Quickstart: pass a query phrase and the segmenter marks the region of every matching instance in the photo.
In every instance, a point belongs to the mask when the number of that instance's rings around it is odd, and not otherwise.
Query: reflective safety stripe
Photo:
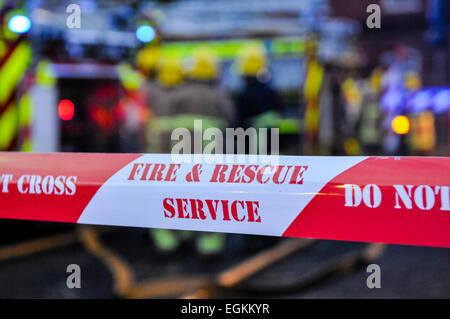
[[[0,70],[0,81],[1,85],[0,96],[0,105],[3,105],[16,88],[19,82],[26,70],[28,66],[31,59],[31,51],[30,46],[26,43],[20,43],[15,50]]]
[[[129,65],[125,63],[123,63],[118,66],[117,71],[122,84],[126,90],[133,91],[138,89],[143,85],[144,81],[144,80],[143,76],[136,71]]]
[[[5,42],[0,39],[0,59],[4,58],[3,57],[6,53],[6,46]]]
[[[44,60],[40,62],[39,61],[36,71],[36,82],[38,85],[47,86],[52,86],[56,84],[56,75],[51,65],[48,61]]]
[[[176,141],[170,141],[170,137],[164,136],[162,140],[158,137],[169,134],[176,129],[183,128],[192,131],[199,129],[203,132],[209,128],[217,128],[223,131],[226,127],[226,121],[217,118],[202,116],[191,114],[181,114],[174,116],[162,116],[153,119],[147,127],[147,135],[150,137],[148,143],[148,150],[151,152],[169,152],[168,146],[170,149]],[[204,139],[203,146],[204,146],[210,142]],[[201,123],[196,124],[196,121],[201,121]],[[171,145],[162,145],[166,143]]]
[[[16,105],[10,105],[7,110],[3,113],[0,119],[0,150],[5,150],[11,143],[15,137],[17,133],[18,125],[18,111]]]
[[[323,68],[317,61],[313,60],[310,64],[309,67],[306,80],[305,82],[304,93],[305,97],[308,99],[316,98],[318,96],[322,83],[324,73],[324,69]]]
[[[159,117],[154,120],[152,124],[162,131],[170,131],[179,128],[185,128],[189,130],[193,130],[197,128],[195,122],[196,121],[201,121],[201,127],[203,131],[209,128],[226,129],[226,121],[219,119],[211,117],[202,116],[185,114],[180,115],[173,116]]]
[[[272,111],[268,111],[268,112],[263,113],[254,117],[251,121],[251,125],[255,128],[266,128],[277,127],[280,119],[280,117],[278,113]]]
[[[211,233],[207,232],[205,233],[200,233],[196,241],[196,247],[199,253],[206,255],[216,254],[224,250],[226,242],[225,241],[225,237],[223,233]]]
[[[298,119],[280,119],[278,125],[280,134],[295,134],[300,132],[300,124]]]
[[[22,143],[21,150],[24,152],[31,152],[33,150],[32,145],[30,138],[25,139]]]
[[[19,105],[19,122],[20,126],[27,126],[31,124],[32,117],[32,113],[31,100],[29,95],[25,94],[20,100]]]
[[[300,124],[298,119],[288,118],[281,118],[277,112],[269,111],[254,117],[251,122],[251,126],[257,129],[262,128],[279,128],[279,132],[282,134],[292,134],[299,133],[300,129]]]
[[[21,150],[28,152],[32,150],[32,146],[30,133],[32,121],[32,115],[33,117],[32,111],[33,111],[32,107],[32,103],[29,94],[25,94],[21,99],[19,103],[19,129],[21,137]]]

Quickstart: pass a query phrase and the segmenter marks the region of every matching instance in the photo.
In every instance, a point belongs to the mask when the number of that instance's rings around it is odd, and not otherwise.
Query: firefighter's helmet
[[[218,57],[214,50],[204,47],[205,48],[200,48],[194,51],[192,58],[189,58],[187,62],[187,73],[190,78],[197,80],[204,80],[209,81],[214,79],[218,76],[219,70],[219,64],[220,62]]]
[[[256,76],[267,69],[268,65],[268,60],[265,48],[259,44],[250,44],[243,48],[243,49],[238,56],[237,63],[238,71],[244,76]]]
[[[136,66],[143,74],[147,76],[155,74],[158,63],[161,56],[161,48],[157,46],[147,46],[139,51],[136,57]]]
[[[183,71],[181,62],[179,58],[172,56],[174,57],[162,57],[159,62],[157,69],[157,78],[159,82],[163,85],[167,87],[171,87],[180,84],[183,80]]]

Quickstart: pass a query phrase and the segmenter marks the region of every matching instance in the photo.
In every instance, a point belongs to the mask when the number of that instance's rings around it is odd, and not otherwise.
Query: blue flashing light
[[[24,33],[28,32],[31,27],[31,22],[29,18],[23,15],[15,15],[10,19],[8,23],[8,27],[11,32],[18,33]]]
[[[150,42],[156,37],[156,33],[154,28],[148,25],[141,25],[136,31],[136,36],[139,41],[144,42]]]

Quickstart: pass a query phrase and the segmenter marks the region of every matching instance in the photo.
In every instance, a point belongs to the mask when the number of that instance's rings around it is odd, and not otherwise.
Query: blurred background
[[[170,132],[179,126],[194,130],[193,121],[201,118],[204,130],[210,127],[279,128],[281,155],[394,155],[449,156],[450,148],[450,3],[446,0],[264,0],[182,0],[178,1],[98,0],[67,1],[45,0],[14,1],[0,0],[0,151],[51,152],[124,152],[167,153],[171,151]],[[293,241],[264,237],[120,228],[77,227],[63,224],[1,220],[0,228],[0,297],[144,297],[242,297],[263,296],[290,297],[419,297],[450,298],[450,253],[445,249],[321,241]],[[374,260],[382,267],[383,289],[367,289],[365,265]],[[82,289],[67,289],[65,268],[72,263],[79,264],[83,272]],[[369,4],[377,4],[381,9],[381,28],[370,28],[367,24]]]

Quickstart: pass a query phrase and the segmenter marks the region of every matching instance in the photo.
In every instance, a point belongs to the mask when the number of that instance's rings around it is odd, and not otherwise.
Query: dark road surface
[[[381,267],[381,289],[369,289],[366,285],[367,273],[365,267],[359,267],[347,275],[333,276],[319,283],[297,291],[279,291],[275,293],[269,289],[268,294],[261,294],[231,290],[219,291],[215,297],[264,297],[287,298],[450,298],[450,249],[392,245],[388,245],[382,257],[375,262]],[[111,298],[118,297],[113,291],[113,277],[110,271],[100,259],[90,253],[79,242],[67,246],[12,259],[0,260],[0,298]],[[229,252],[222,258],[206,261],[198,257],[193,250],[187,248],[173,256],[162,256],[155,253],[145,229],[121,228],[102,236],[102,243],[119,256],[130,266],[137,282],[176,276],[205,275],[212,276],[218,272],[228,268],[257,252],[256,247],[251,253],[244,249]],[[245,281],[245,287],[254,289],[272,287],[281,287],[306,278],[325,265],[337,261],[346,254],[362,250],[368,244],[331,241],[319,241],[316,245],[303,251],[298,252]],[[81,289],[69,289],[66,285],[67,274],[66,267],[70,264],[78,264],[81,268]],[[246,243],[250,246],[270,244],[259,237],[252,236]]]

